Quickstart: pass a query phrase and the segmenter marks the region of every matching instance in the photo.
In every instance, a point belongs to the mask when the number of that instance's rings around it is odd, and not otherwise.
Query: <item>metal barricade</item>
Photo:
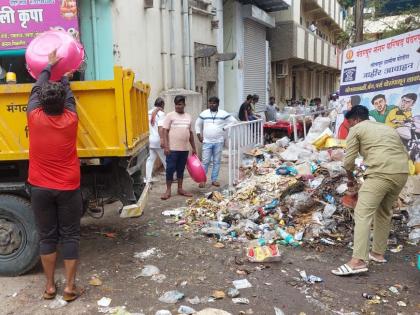
[[[237,123],[228,127],[229,159],[229,188],[231,188],[238,183],[240,176],[240,169],[242,162],[244,151],[263,145],[264,138],[263,131],[263,125],[264,123],[262,119],[257,120]]]
[[[293,130],[293,141],[297,143],[298,137],[298,132],[297,123],[299,118],[302,118],[303,122],[303,126],[304,138],[305,140],[307,133],[306,122],[306,118],[310,117],[312,124],[316,116],[322,115],[326,113],[330,114],[329,113],[334,109],[325,109],[327,110],[323,110],[309,113],[301,114],[291,114],[289,120],[291,121]]]

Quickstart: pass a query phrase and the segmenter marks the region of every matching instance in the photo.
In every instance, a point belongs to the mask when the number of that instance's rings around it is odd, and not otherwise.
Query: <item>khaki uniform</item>
[[[396,131],[390,127],[381,123],[365,120],[351,128],[347,140],[347,149],[344,164],[345,170],[354,171],[354,162],[360,152],[367,167],[365,180],[360,190],[357,204],[355,210],[355,218],[354,241],[353,257],[368,261],[370,232],[372,221],[374,225],[373,236],[373,253],[384,254],[386,250],[392,216],[392,205],[398,197],[407,180],[408,174],[408,155]]]

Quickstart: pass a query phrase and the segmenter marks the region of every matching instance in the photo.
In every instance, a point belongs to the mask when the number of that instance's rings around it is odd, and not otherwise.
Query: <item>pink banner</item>
[[[38,34],[51,29],[58,29],[66,31],[78,38],[79,32],[76,0],[0,0],[0,50],[10,50],[25,49],[34,37]]]

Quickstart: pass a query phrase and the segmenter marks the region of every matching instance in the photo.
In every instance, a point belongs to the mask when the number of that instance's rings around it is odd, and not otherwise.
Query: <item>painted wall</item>
[[[144,0],[130,0],[129,5],[127,0],[113,0],[112,7],[113,33],[119,35],[114,37],[114,63],[130,68],[136,73],[136,80],[140,80],[151,84],[151,95],[149,99],[149,106],[153,104],[155,98],[167,89],[180,89],[185,87],[183,49],[182,0],[173,0],[174,6],[173,16],[174,20],[173,29],[170,20],[170,4],[171,0],[167,0],[165,10],[160,7],[161,1],[154,1],[154,8],[144,9]],[[192,24],[191,31],[191,45],[196,41],[205,44],[216,45],[216,32],[211,30],[211,18],[192,14],[191,19]],[[174,40],[171,54],[170,38]],[[170,67],[172,58],[174,67]]]

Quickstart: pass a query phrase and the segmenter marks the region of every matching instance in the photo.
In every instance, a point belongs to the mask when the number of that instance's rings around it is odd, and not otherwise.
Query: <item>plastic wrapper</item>
[[[245,250],[247,259],[251,262],[269,262],[280,261],[281,259],[281,254],[279,248],[277,244],[266,245],[262,246],[257,243],[259,242],[250,242],[250,243],[246,248]]]
[[[340,176],[345,176],[346,174],[346,172],[344,168],[343,167],[343,163],[339,161],[334,161],[332,162],[326,163],[322,163],[321,166],[327,170],[331,178],[336,178]]]
[[[289,145],[290,141],[290,139],[286,136],[276,141],[276,145],[280,147],[287,147]]]
[[[328,128],[327,128],[314,140],[311,143],[319,150],[325,147],[326,141],[333,136],[333,132]]]
[[[299,192],[301,193],[297,193],[290,196],[286,199],[286,205],[288,206],[289,210],[289,214],[293,215],[294,213],[299,212],[305,212],[311,208],[315,203],[315,201],[309,193],[305,192]]]

